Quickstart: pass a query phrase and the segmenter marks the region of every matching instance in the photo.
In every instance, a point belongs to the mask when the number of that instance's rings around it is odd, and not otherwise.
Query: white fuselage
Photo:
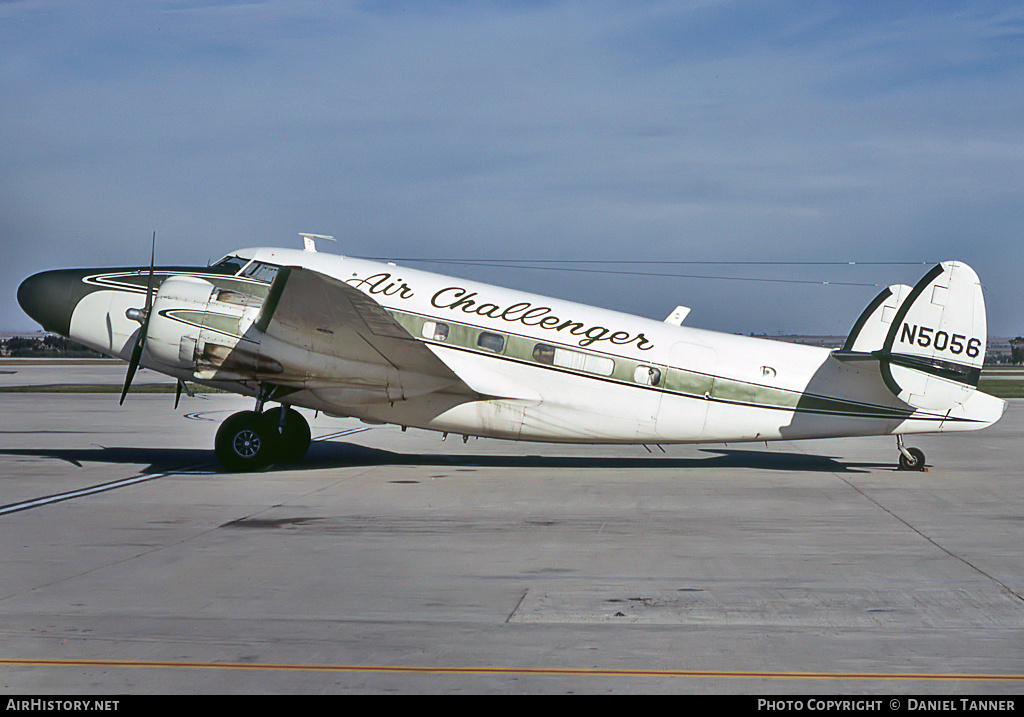
[[[323,368],[292,373],[294,389],[287,402],[338,415],[466,435],[537,441],[597,443],[668,443],[766,440],[977,429],[989,425],[993,407],[980,392],[982,421],[970,401],[942,415],[913,409],[891,395],[872,364],[838,362],[827,349],[701,330],[388,264],[307,251],[263,248],[235,252],[236,256],[280,266],[301,266],[347,283],[383,306],[416,340],[422,342],[476,394],[392,387],[377,397],[355,393],[352,377],[332,374],[329,363],[317,363],[310,348],[308,365]],[[126,309],[139,304],[139,296],[111,289],[87,296],[71,318],[71,338],[126,359],[137,325],[123,316]],[[257,390],[253,382],[231,382],[162,364],[147,352],[142,365],[182,378],[252,394]],[[258,306],[242,309],[240,323],[256,321]]]

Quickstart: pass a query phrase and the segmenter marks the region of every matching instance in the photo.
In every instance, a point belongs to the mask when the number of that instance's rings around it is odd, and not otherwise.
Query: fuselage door
[[[702,435],[714,386],[713,373],[718,362],[718,355],[712,348],[685,342],[677,342],[671,348],[665,385],[657,415],[656,428],[658,435],[665,439],[682,440],[697,439]]]

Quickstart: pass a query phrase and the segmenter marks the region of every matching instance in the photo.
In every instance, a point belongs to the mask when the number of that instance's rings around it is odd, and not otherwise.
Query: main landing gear
[[[897,435],[897,447],[899,451],[899,469],[907,471],[925,471],[925,455],[920,449],[913,447],[905,447],[902,435]]]
[[[249,471],[261,469],[272,463],[291,463],[299,461],[306,453],[311,442],[311,432],[308,424],[301,414],[282,403],[281,408],[274,408],[263,411],[242,411],[229,416],[218,429],[215,440],[215,453],[225,469],[231,471]]]

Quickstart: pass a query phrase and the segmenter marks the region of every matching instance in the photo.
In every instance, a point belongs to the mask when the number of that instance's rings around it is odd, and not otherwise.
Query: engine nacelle
[[[172,276],[163,281],[153,303],[145,348],[153,358],[161,363],[178,368],[194,368],[196,348],[215,287],[210,282],[191,276]]]
[[[147,350],[152,358],[167,366],[191,370],[196,379],[225,379],[253,378],[258,374],[276,374],[283,370],[279,362],[259,356],[259,337],[252,327],[263,301],[262,296],[221,288],[203,279],[190,276],[171,276],[163,282],[154,300],[146,344]]]

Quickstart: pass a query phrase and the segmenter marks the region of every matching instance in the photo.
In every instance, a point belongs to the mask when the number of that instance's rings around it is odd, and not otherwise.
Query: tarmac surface
[[[130,395],[122,408],[113,394],[0,394],[0,688],[9,694],[423,693],[1020,694],[1024,688],[1024,400],[1013,400],[1003,420],[985,432],[909,437],[927,456],[928,472],[898,472],[893,438],[643,448],[540,445],[471,439],[314,416],[308,412],[315,441],[303,464],[248,474],[223,473],[211,448],[217,425],[233,411],[251,408],[251,400],[221,395],[185,397],[174,412],[172,395]]]
[[[103,359],[95,360],[67,361],[63,360],[39,361],[27,363],[22,360],[0,360],[0,387],[14,387],[91,384],[96,385],[122,386],[125,379],[127,366],[125,362]],[[175,386],[175,378],[141,367],[133,379],[133,386],[149,384],[166,384]]]

